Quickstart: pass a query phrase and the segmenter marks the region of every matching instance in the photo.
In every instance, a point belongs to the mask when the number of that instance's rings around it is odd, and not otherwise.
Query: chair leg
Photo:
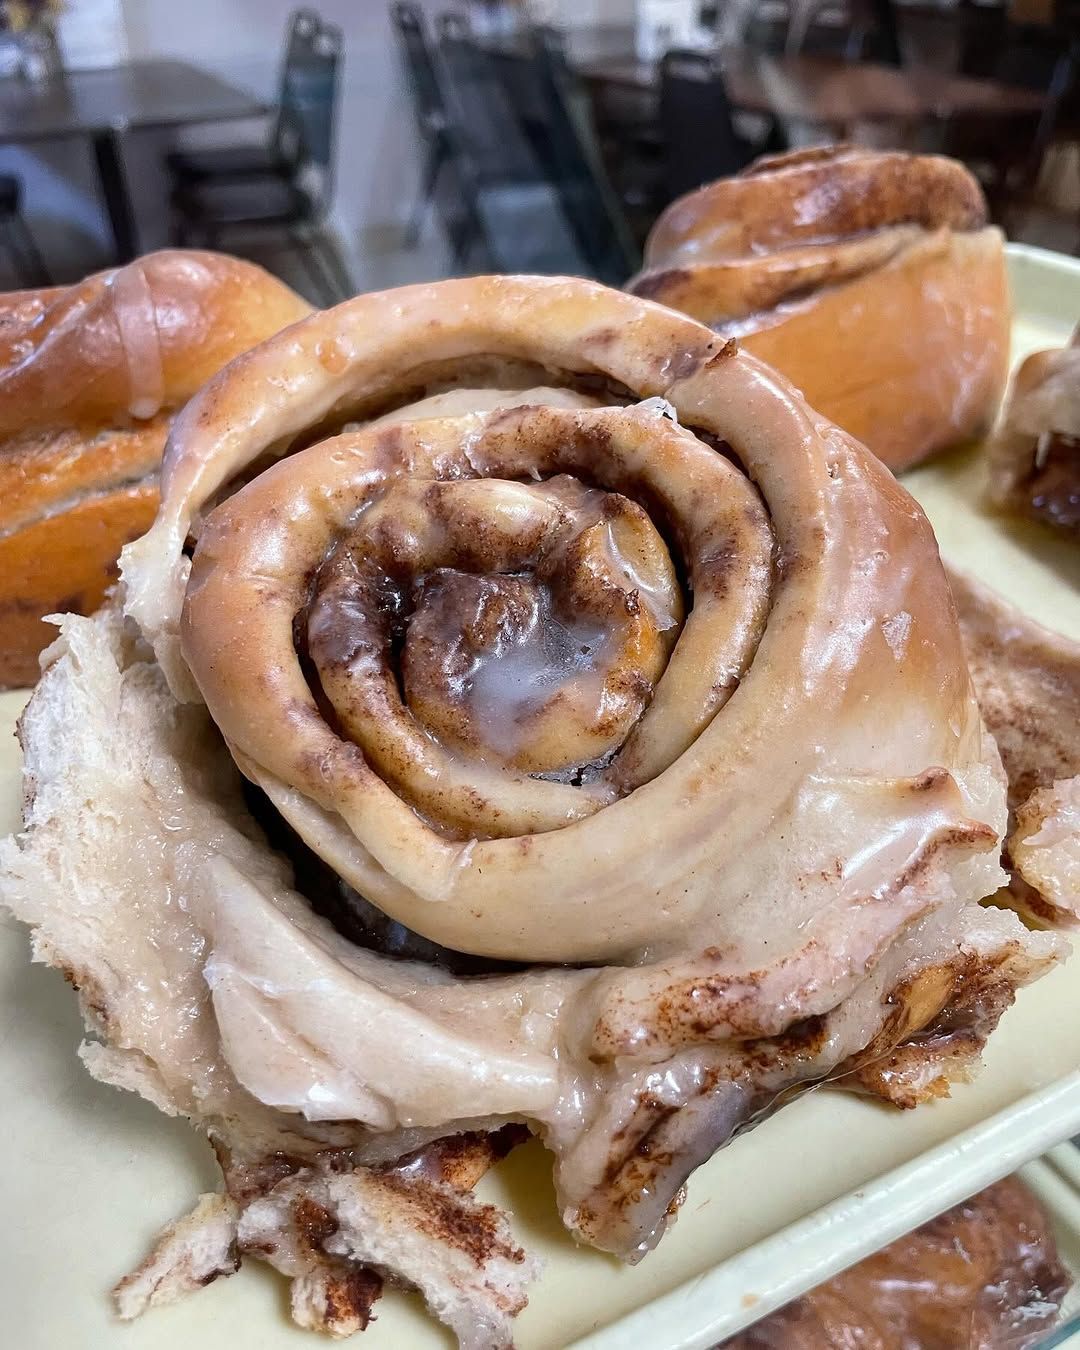
[[[312,254],[337,293],[337,301],[347,300],[356,294],[356,287],[335,243],[320,230],[316,230],[311,237]]]
[[[51,276],[30,230],[22,216],[17,212],[3,218],[3,225],[9,253],[15,261],[21,284],[35,287],[52,285]]]
[[[462,274],[466,266],[468,257],[472,250],[477,234],[474,221],[470,212],[466,211],[460,217],[443,220],[443,233],[450,252],[455,275]]]
[[[310,241],[297,230],[288,230],[288,237],[323,306],[328,307],[335,305],[342,298],[338,292],[332,278],[328,276],[321,257],[317,257]]]
[[[429,143],[416,200],[403,234],[403,243],[406,248],[411,249],[417,246],[426,214],[436,188],[440,172],[447,157],[445,142],[441,135],[436,134]]]

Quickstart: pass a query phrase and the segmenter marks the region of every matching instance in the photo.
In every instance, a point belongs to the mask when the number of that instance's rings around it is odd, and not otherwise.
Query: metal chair
[[[302,60],[313,33],[317,31],[321,22],[319,15],[311,9],[297,9],[290,17],[282,57],[274,115],[267,138],[263,143],[244,143],[200,150],[178,150],[165,155],[165,163],[174,186],[221,181],[233,181],[250,177],[278,176],[289,180],[295,167],[291,159],[285,103],[296,63]]]
[[[1008,10],[1006,4],[994,5],[975,4],[973,0],[959,0],[955,13],[958,41],[958,73],[979,78],[993,78],[1008,46],[1009,30]]]
[[[516,115],[517,91],[511,91],[500,73],[502,60],[518,61],[519,52],[479,41],[452,11],[438,20],[440,66],[445,79],[446,100],[451,120],[481,186],[537,183],[543,179],[543,171]]]
[[[842,56],[848,60],[872,61],[899,67],[903,62],[896,14],[891,0],[849,0],[847,22],[820,34],[815,29],[819,15],[826,9],[835,7],[831,0],[790,0],[788,29],[785,41],[785,54],[791,55],[806,51]]]
[[[493,50],[490,57],[517,123],[547,183],[553,188],[587,270],[597,279],[619,285],[640,265],[640,256],[604,168],[591,121],[587,95],[568,64],[559,34],[550,29],[535,29],[528,49],[522,53]]]
[[[492,205],[545,182],[545,175],[522,129],[499,72],[499,58],[496,51],[476,41],[464,17],[452,11],[440,15],[435,24],[439,36],[436,73],[442,89],[447,119],[444,136],[449,152],[448,170],[444,170],[435,193],[437,209],[458,270],[463,272],[475,262],[495,270],[513,270],[512,255],[498,221],[500,211]]]
[[[0,174],[0,233],[4,246],[13,265],[20,286],[27,287],[50,286],[52,282],[44,261],[31,232],[21,212],[21,183],[16,177]]]
[[[184,244],[199,236],[212,248],[224,233],[273,229],[285,233],[322,300],[329,304],[353,294],[353,285],[336,250],[321,232],[332,196],[334,127],[342,44],[341,29],[317,19],[295,32],[279,116],[279,142],[290,171],[180,184],[173,192],[172,203],[177,215],[179,241]]]

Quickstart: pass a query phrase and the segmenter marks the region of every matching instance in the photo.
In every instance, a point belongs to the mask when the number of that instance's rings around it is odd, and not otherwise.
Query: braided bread
[[[0,688],[34,683],[39,650],[55,635],[42,616],[56,611],[93,612],[115,575],[115,562],[122,545],[144,532],[157,510],[157,471],[173,414],[212,374],[241,352],[310,311],[301,299],[257,266],[218,255],[167,250],[66,288],[0,295],[0,645]]]

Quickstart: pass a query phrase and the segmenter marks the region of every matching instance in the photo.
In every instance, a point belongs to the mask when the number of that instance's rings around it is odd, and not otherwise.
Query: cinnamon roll
[[[304,1325],[327,1325],[328,1291],[374,1265],[416,1285],[469,1344],[504,1343],[533,1269],[504,1224],[430,1162],[434,1140],[525,1121],[553,1152],[561,1218],[580,1240],[635,1261],[663,1236],[691,1171],[734,1135],[813,1084],[833,1078],[907,1106],[946,1090],[1021,986],[1060,958],[1063,942],[979,901],[996,891],[1006,807],[1002,766],[976,705],[949,589],[926,517],[877,460],[809,407],[783,377],[688,317],[582,280],[504,277],[452,281],[362,297],[290,328],[227,367],[178,416],[164,460],[160,514],[122,559],[125,613],[70,620],[22,725],[30,794],[24,833],[0,847],[0,897],[37,932],[38,950],[70,971],[102,1041],[87,1054],[92,1071],[197,1119],[224,1158],[226,1191],[195,1224],[224,1271],[237,1251],[270,1260],[293,1280],[293,1312]],[[190,1224],[169,1235],[136,1281],[142,1308],[191,1249]],[[906,1060],[876,1082],[855,1076],[900,1049]],[[92,887],[94,926],[70,920]]]
[[[909,1350],[913,1347],[947,1346],[954,1350],[1034,1350],[1051,1335],[1072,1279],[1057,1250],[1050,1218],[1032,1192],[1015,1175],[999,1182],[900,1239],[725,1342],[716,1350],[821,1350],[825,1347],[865,1347],[869,1350]]]
[[[1010,311],[1001,232],[987,224],[987,208],[976,179],[960,163],[941,157],[840,145],[762,158],[738,175],[700,189],[670,205],[654,225],[646,247],[645,268],[628,288],[695,317],[788,375],[813,407],[858,438],[895,471],[990,429],[1007,373]]]
[[[1080,536],[1080,333],[1074,335],[1071,344],[1063,349],[1038,352],[1028,357],[1016,371],[1003,420],[987,448],[990,482],[990,499],[994,505],[1045,523],[1074,536]]]
[[[56,634],[43,617],[58,610],[92,614],[115,577],[119,549],[149,528],[157,508],[157,472],[174,413],[205,381],[232,358],[307,313],[311,307],[258,266],[211,253],[163,251],[64,288],[0,294],[0,689],[32,684],[38,675],[38,653]]]

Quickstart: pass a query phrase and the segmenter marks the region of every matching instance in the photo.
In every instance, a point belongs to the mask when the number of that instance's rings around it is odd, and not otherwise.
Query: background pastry
[[[93,613],[113,579],[120,548],[148,528],[158,505],[157,474],[169,427],[177,409],[227,361],[310,311],[308,304],[254,264],[210,253],[164,251],[66,288],[0,294],[0,688],[34,683],[39,652],[56,634],[41,618],[52,612]]]
[[[636,1261],[665,1233],[689,1173],[738,1131],[818,1081],[850,1076],[900,1047],[906,1055],[894,1072],[854,1084],[906,1107],[940,1093],[969,1066],[1017,987],[1049,969],[1065,944],[980,901],[996,890],[1007,803],[999,758],[979,715],[935,541],[924,515],[871,454],[812,410],[782,377],[684,315],[584,281],[500,276],[364,296],[280,334],[224,369],[176,420],[162,472],[162,506],[152,530],[124,552],[125,612],[71,620],[22,722],[28,789],[26,832],[0,846],[0,897],[36,931],[37,952],[69,970],[100,1039],[85,1055],[93,1072],[200,1122],[219,1149],[226,1189],[173,1230],[124,1296],[131,1312],[181,1286],[193,1243],[223,1272],[240,1252],[270,1260],[292,1279],[298,1320],[318,1325],[309,1291],[376,1264],[419,1286],[440,1316],[504,1342],[532,1271],[501,1218],[406,1158],[445,1136],[526,1120],[555,1154],[560,1216],[581,1240]],[[416,1217],[434,1204],[491,1240],[463,1274],[451,1243],[418,1239]],[[324,1238],[300,1251],[296,1215],[324,1213]]]
[[[820,1350],[851,1346],[871,1350],[909,1350],[913,1347],[947,1347],[951,1350],[1032,1350],[1051,1332],[1071,1280],[1059,1257],[1049,1220],[1036,1198],[1017,1177],[1010,1177],[968,1199],[727,1341],[717,1350]]]
[[[1075,334],[1071,345],[1060,350],[1038,352],[1028,357],[1016,371],[1002,422],[987,447],[992,503],[1077,535],[1080,531],[1080,347]]]
[[[836,146],[763,158],[735,177],[718,181],[671,204],[656,222],[647,243],[644,269],[628,288],[686,312],[784,372],[812,406],[856,437],[896,471],[991,427],[1007,374],[1010,311],[1001,232],[990,225],[979,183],[960,163],[941,157]]]

